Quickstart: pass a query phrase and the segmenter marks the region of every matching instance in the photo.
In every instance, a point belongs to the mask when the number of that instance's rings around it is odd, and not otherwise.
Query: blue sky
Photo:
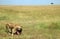
[[[51,1],[52,2],[56,5],[60,5],[60,0],[0,0],[0,5],[50,5]]]

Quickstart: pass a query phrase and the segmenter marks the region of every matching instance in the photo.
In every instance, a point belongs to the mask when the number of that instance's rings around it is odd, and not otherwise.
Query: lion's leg
[[[12,30],[12,37],[16,31],[14,27]]]
[[[6,26],[6,29],[7,33],[12,31],[11,30],[9,27],[10,26]]]
[[[14,32],[14,29],[12,29],[12,33],[11,33],[13,37]]]

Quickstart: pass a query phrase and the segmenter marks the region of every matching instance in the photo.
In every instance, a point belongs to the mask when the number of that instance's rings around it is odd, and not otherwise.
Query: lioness
[[[7,23],[6,26],[7,32],[12,34],[12,36],[15,34],[21,34],[22,30],[22,27],[20,25],[11,23]]]

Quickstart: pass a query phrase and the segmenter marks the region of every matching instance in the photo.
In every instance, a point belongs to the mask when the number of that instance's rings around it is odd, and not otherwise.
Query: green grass
[[[57,6],[0,6],[0,39],[60,39],[60,6],[56,5]],[[12,37],[12,36],[6,33],[6,31],[5,24],[8,23],[9,23],[9,22],[21,24],[23,27],[22,26],[23,30],[23,31],[21,35],[16,36],[16,35]]]

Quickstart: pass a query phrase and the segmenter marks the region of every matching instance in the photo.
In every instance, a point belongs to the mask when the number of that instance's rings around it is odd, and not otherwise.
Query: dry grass
[[[0,39],[60,39],[60,6],[0,6]],[[16,36],[16,35],[12,37],[12,36],[6,33],[5,28],[5,24],[9,22],[16,23],[17,23],[22,25],[23,27],[23,33],[20,35]]]

